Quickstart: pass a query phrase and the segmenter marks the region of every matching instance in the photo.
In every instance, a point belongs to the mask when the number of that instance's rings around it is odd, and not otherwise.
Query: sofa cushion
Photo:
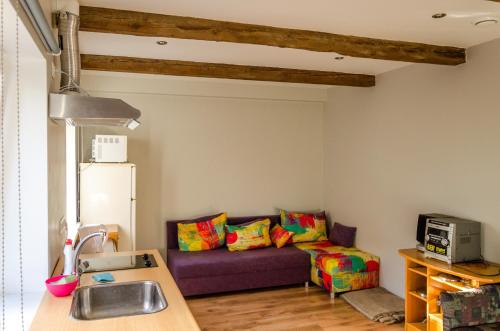
[[[339,223],[335,222],[331,231],[329,239],[334,245],[347,247],[349,248],[354,246],[354,242],[357,229],[356,227],[351,227],[343,225]]]
[[[225,227],[227,220],[227,213],[222,213],[211,219],[204,218],[195,221],[177,224],[178,228],[178,241],[179,249],[183,251],[200,251],[214,249],[223,246],[225,242]]]
[[[288,231],[294,232],[294,234],[290,240],[290,243],[308,242],[315,241],[324,241],[328,240],[326,226],[326,216],[325,212],[313,213],[304,213],[281,210],[280,212],[281,220],[281,226]]]
[[[243,251],[252,249],[268,247],[272,245],[269,232],[271,221],[268,219],[254,220],[253,222],[240,225],[226,225],[226,243],[229,251],[233,252],[236,251]]]
[[[328,241],[323,242],[316,242],[295,244],[296,247],[301,249],[310,254],[312,267],[311,277],[313,282],[331,292],[337,293],[354,290],[377,287],[379,282],[379,258],[371,254],[362,251],[356,248],[348,248],[340,246],[335,246]]]
[[[296,247],[309,253],[316,266],[331,275],[347,272],[348,273],[369,272],[379,270],[379,258],[376,256],[360,250],[356,248],[348,248],[340,246],[336,246],[327,241],[325,242],[316,242],[295,244]]]
[[[280,248],[286,245],[289,240],[293,235],[294,233],[290,231],[288,231],[283,228],[278,224],[276,224],[272,229],[270,232],[271,239],[277,248]]]
[[[167,249],[167,260],[169,268],[175,279],[202,277],[245,273],[266,272],[271,272],[277,270],[295,268],[305,268],[310,271],[310,259],[308,254],[292,246],[279,249],[272,247],[262,249],[236,252],[230,252],[225,248],[221,248],[213,250],[196,252],[183,252],[176,249]]]
[[[192,218],[191,220],[170,220],[165,222],[165,229],[166,249],[179,248],[178,243],[178,223],[189,223],[193,222]],[[271,221],[271,228],[280,221],[280,215],[268,215],[264,216],[257,216],[235,217],[227,217],[227,225],[236,225],[246,223],[256,219],[260,219],[269,218]],[[197,220],[204,220],[204,216],[203,218],[195,219]]]
[[[181,292],[184,296],[202,295],[206,294],[245,290],[297,284],[303,284],[310,279],[310,270],[302,266],[297,268],[276,270],[269,272],[260,272],[210,276],[194,278],[188,278],[176,279],[176,283]]]

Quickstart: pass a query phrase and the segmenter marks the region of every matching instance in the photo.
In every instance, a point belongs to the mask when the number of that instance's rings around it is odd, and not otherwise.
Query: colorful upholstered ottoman
[[[311,280],[317,285],[327,290],[333,299],[335,294],[348,291],[378,287],[379,281],[379,258],[356,248],[348,248],[340,246],[334,246],[330,241],[324,241],[320,242],[311,242],[294,244],[296,247],[310,254],[311,258]]]

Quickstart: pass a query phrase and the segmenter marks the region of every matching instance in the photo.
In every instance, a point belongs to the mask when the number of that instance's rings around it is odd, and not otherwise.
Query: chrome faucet
[[[93,238],[98,236],[101,237],[102,242],[104,243],[105,239],[107,238],[107,234],[106,230],[102,229],[97,232],[92,233],[88,235],[81,239],[74,252],[73,265],[73,274],[76,276],[77,280],[77,286],[79,285],[80,281],[79,259],[80,252],[85,243],[89,240]]]

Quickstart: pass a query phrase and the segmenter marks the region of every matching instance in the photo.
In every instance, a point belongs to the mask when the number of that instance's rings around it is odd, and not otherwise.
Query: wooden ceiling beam
[[[179,76],[232,79],[297,83],[312,84],[335,85],[363,87],[370,87],[375,85],[375,77],[371,75],[354,74],[333,72],[291,69],[240,65],[209,63],[141,58],[101,55],[81,54],[81,61],[82,69],[87,70],[122,72]]]
[[[400,41],[396,41],[352,36],[320,32],[222,21],[198,18],[167,15],[96,7],[80,6],[80,31],[122,34],[140,36],[176,38],[263,45],[286,48],[291,48],[322,52],[332,52],[347,56],[396,61],[450,65],[457,65],[466,62],[465,50],[461,48]]]

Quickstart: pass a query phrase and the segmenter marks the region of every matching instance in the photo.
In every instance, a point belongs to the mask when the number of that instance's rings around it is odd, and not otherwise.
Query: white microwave
[[[111,163],[120,163],[127,162],[127,136],[117,135],[96,135],[92,142],[92,157],[94,162]]]

